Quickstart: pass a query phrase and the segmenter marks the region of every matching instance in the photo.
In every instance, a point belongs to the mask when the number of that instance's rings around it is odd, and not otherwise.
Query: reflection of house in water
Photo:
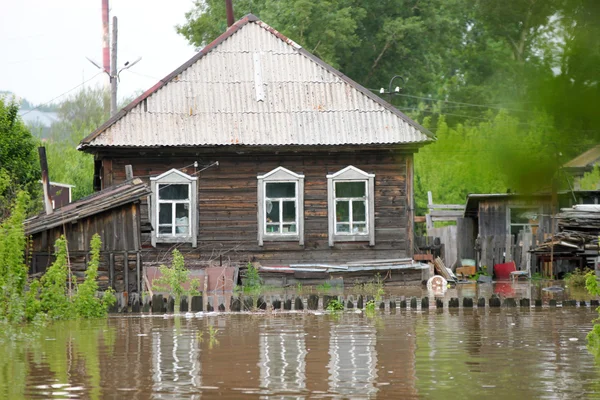
[[[199,342],[194,331],[185,330],[184,333],[179,333],[175,329],[171,335],[164,332],[153,332],[152,340],[153,390],[155,394],[154,398],[162,398],[160,394],[165,393],[168,398],[173,398],[173,394],[182,394],[199,393],[201,384],[201,374],[200,351]]]
[[[329,381],[330,391],[344,395],[374,395],[377,391],[376,382],[377,374],[376,329],[372,326],[358,326],[354,324],[347,324],[341,323],[331,326],[329,348],[330,359],[328,367],[329,371]]]
[[[265,388],[274,393],[287,392],[298,393],[306,390],[306,363],[305,358],[307,353],[305,339],[305,333],[302,325],[291,325],[284,327],[278,326],[269,331],[269,321],[265,321],[261,326],[261,333],[259,338],[260,356],[260,379],[261,387]]]

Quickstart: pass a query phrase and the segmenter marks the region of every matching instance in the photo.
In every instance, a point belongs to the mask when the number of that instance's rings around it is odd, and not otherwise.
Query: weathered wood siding
[[[199,216],[198,247],[194,249],[190,244],[176,245],[185,255],[189,265],[206,265],[210,262],[228,261],[237,262],[258,261],[265,265],[283,265],[306,262],[343,262],[360,259],[381,259],[403,257],[412,254],[412,222],[409,217],[412,200],[412,165],[412,153],[402,153],[388,149],[383,150],[332,152],[282,152],[278,155],[275,150],[238,154],[215,152],[209,154],[201,149],[195,154],[188,152],[147,152],[142,156],[138,153],[103,155],[103,182],[115,185],[125,179],[125,165],[132,164],[134,175],[148,181],[151,176],[156,176],[175,167],[190,175],[195,174],[194,161],[199,161],[198,171],[216,160],[220,164],[197,174],[198,178],[198,211]],[[349,164],[375,175],[375,246],[371,247],[368,242],[337,243],[331,248],[328,244],[327,186],[326,175],[340,171]],[[305,176],[305,243],[302,247],[296,242],[265,242],[263,247],[258,246],[257,229],[257,177],[280,166]],[[143,257],[145,265],[163,263],[173,245],[159,243],[156,248],[152,248],[147,202],[142,203],[142,235]]]
[[[137,261],[140,245],[140,231],[134,227],[140,225],[140,203],[133,203],[114,208],[80,220],[76,223],[68,223],[63,226],[33,234],[27,256],[29,263],[29,272],[34,274],[44,272],[54,260],[54,243],[64,233],[68,243],[68,252],[72,270],[78,281],[82,281],[89,260],[90,242],[95,233],[99,234],[102,242],[100,263],[98,271],[98,280],[101,289],[105,289],[109,286],[113,286],[119,292],[124,291],[126,283],[129,291],[137,291]],[[129,275],[123,274],[126,269]]]

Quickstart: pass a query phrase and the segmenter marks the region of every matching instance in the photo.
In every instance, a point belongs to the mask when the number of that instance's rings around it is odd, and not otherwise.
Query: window
[[[521,232],[529,232],[536,235],[539,224],[539,220],[538,215],[541,211],[537,208],[525,207],[509,207],[510,235],[517,235]]]
[[[197,243],[196,203],[197,183],[197,178],[185,174],[175,169],[173,169],[157,177],[151,178],[152,191],[151,216],[153,228],[152,237],[152,243],[155,247],[157,242],[190,242],[195,248]]]
[[[329,224],[329,243],[332,247],[336,241],[368,241],[372,247],[375,243],[374,226],[374,174],[369,174],[352,166],[350,166],[334,174],[327,175],[328,182]]]
[[[304,218],[303,205],[304,175],[297,174],[282,167],[279,167],[267,174],[258,176],[258,237],[259,245],[263,245],[264,241],[297,241],[303,246],[303,222]]]

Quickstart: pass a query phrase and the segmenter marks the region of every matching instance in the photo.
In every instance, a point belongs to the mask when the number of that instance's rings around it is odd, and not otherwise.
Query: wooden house
[[[95,156],[95,186],[104,190],[125,180],[125,165],[132,165],[134,175],[148,184],[153,192],[141,202],[141,245],[144,266],[162,264],[173,248],[181,249],[188,266],[205,266],[212,263],[246,263],[251,261],[274,266],[298,263],[336,262],[411,257],[413,249],[413,155],[422,146],[434,140],[433,135],[394,107],[252,15],[246,15],[193,57],[124,108],[81,142],[79,149]]]

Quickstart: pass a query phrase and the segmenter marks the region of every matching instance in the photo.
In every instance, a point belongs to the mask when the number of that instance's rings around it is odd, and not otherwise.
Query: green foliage
[[[93,131],[105,121],[109,116],[105,109],[105,105],[109,98],[109,93],[101,88],[88,88],[82,90],[59,105],[57,113],[59,120],[51,126],[49,137],[46,143],[48,162],[51,179],[55,181],[75,185],[72,193],[73,201],[93,193],[94,160],[92,155],[77,150],[77,146],[82,139]]]
[[[101,299],[97,295],[98,289],[97,276],[100,257],[101,241],[99,234],[94,234],[91,241],[90,261],[85,273],[85,279],[83,283],[77,286],[77,291],[73,299],[75,310],[78,316],[86,318],[97,318],[106,316],[110,306],[114,305],[116,298],[111,291],[105,292]]]
[[[316,286],[317,291],[322,293],[326,293],[330,291],[332,287],[330,283],[326,281],[326,282]]]
[[[249,262],[246,269],[243,282],[241,286],[236,287],[236,292],[255,297],[262,293],[265,288],[260,278],[257,268],[253,264]]]
[[[418,213],[425,212],[427,190],[431,190],[439,203],[464,203],[467,193],[503,193],[507,191],[526,192],[548,190],[557,167],[600,141],[600,115],[594,106],[600,103],[598,66],[600,62],[600,9],[594,0],[554,0],[531,2],[512,0],[501,2],[474,0],[433,0],[425,2],[414,0],[329,0],[314,2],[303,0],[239,0],[235,5],[237,16],[251,12],[356,81],[377,92],[382,86],[387,92],[390,79],[398,73],[405,79],[393,81],[404,90],[398,95],[383,97],[430,129],[439,137],[437,143],[426,146],[415,155],[415,196]],[[178,31],[196,46],[204,46],[226,30],[225,6],[222,0],[197,1]]]
[[[586,268],[582,270],[577,267],[572,273],[568,273],[564,278],[565,282],[566,282],[567,286],[574,288],[582,288],[586,287],[587,275],[592,271]]]
[[[365,313],[368,317],[372,317],[375,316],[376,308],[376,304],[374,300],[369,300],[365,305]]]
[[[594,356],[596,360],[600,361],[600,318],[594,320],[594,325],[592,329],[587,336],[588,345],[588,349]],[[586,274],[586,283],[585,285],[588,292],[592,295],[596,296],[600,296],[600,286],[598,283],[597,277],[593,271],[591,271]],[[596,309],[600,316],[600,307]]]
[[[358,295],[368,296],[373,298],[376,302],[380,302],[382,298],[385,293],[384,288],[384,284],[379,274],[376,274],[374,279],[364,283],[355,283],[352,290],[353,294]]]
[[[0,226],[0,319],[5,319],[9,322],[20,322],[24,320],[26,316],[26,304],[24,295],[27,276],[27,267],[24,263],[25,258],[24,253],[26,242],[23,225],[25,218],[29,197],[27,193],[22,191],[18,194],[10,215]]]
[[[336,312],[345,310],[344,309],[344,303],[337,299],[332,299],[329,303],[328,302],[327,311]]]
[[[153,286],[156,291],[163,291],[174,297],[175,303],[174,311],[179,313],[181,297],[184,296],[191,296],[198,293],[199,281],[196,279],[189,280],[190,271],[186,268],[185,268],[183,255],[175,248],[172,253],[172,263],[171,267],[162,264],[159,268],[161,274],[161,278],[153,280]],[[189,282],[189,289],[184,288],[184,284]]]
[[[76,313],[67,290],[67,283],[69,278],[69,274],[67,258],[67,242],[63,235],[55,241],[55,246],[56,250],[55,254],[56,260],[47,270],[41,279],[40,302],[41,310],[45,313],[52,319],[70,319],[75,317]]]
[[[595,165],[592,171],[586,172],[583,176],[579,181],[579,185],[581,190],[598,190],[600,187],[600,166]]]
[[[37,142],[18,115],[19,107],[16,103],[6,103],[4,99],[0,96],[0,222],[9,216],[12,205],[20,191],[26,191],[34,202],[28,202],[31,211],[41,205],[40,199],[41,188],[38,181],[41,177],[37,152]]]

